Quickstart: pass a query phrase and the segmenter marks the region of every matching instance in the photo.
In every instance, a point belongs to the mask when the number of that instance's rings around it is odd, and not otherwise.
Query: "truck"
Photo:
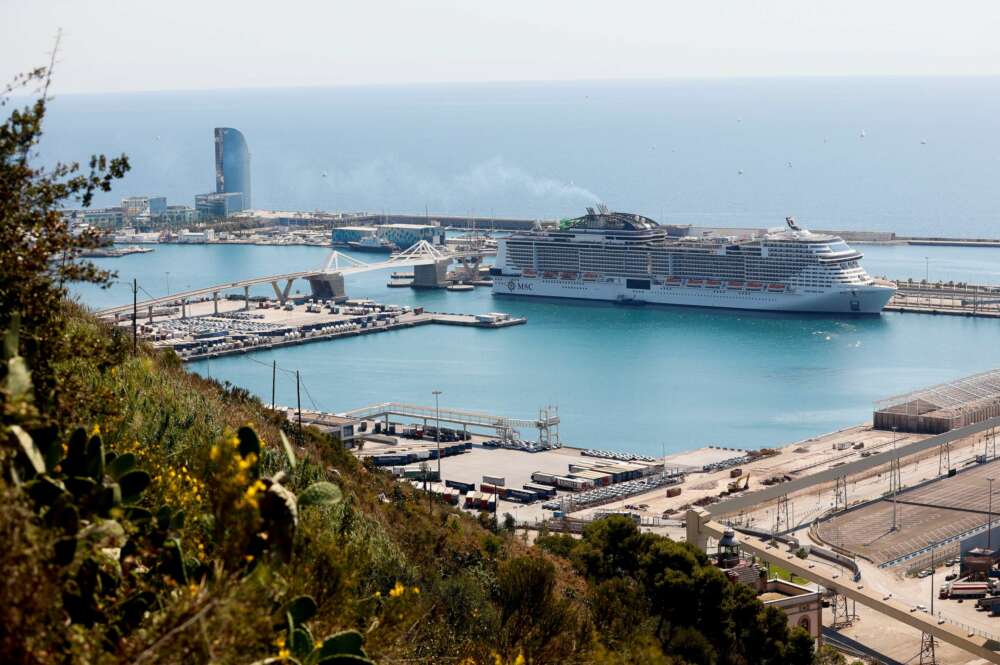
[[[943,585],[939,593],[939,599],[958,599],[985,598],[989,592],[989,584],[985,582],[951,582],[953,583]]]

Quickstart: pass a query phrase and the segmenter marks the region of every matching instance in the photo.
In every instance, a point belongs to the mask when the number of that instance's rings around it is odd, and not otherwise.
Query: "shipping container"
[[[579,491],[593,488],[594,484],[592,480],[584,478],[559,476],[555,478],[556,486],[558,487],[575,491]]]
[[[526,490],[532,491],[544,498],[551,498],[555,497],[557,493],[555,488],[537,484],[526,483],[522,486]]]
[[[534,492],[526,490],[520,490],[513,488],[508,488],[504,497],[505,498],[512,501],[516,501],[522,503],[532,503],[538,500],[539,496]]]
[[[738,467],[737,467],[730,470],[730,478],[738,478],[742,476],[743,474],[742,469]]]
[[[501,487],[505,486],[505,478],[497,476],[484,475],[482,481],[483,483],[497,486]]]
[[[452,480],[446,480],[445,484],[447,487],[456,489],[463,493],[471,492],[475,490],[475,483],[468,483],[460,481]]]
[[[556,480],[557,476],[554,474],[542,472],[533,472],[530,479],[534,482],[546,485],[556,486],[557,484]]]
[[[666,494],[667,497],[673,497],[677,496],[681,494],[681,487],[671,487],[667,489]]]
[[[587,479],[592,482],[594,486],[600,487],[610,485],[614,480],[613,475],[605,472],[593,471],[588,470],[588,471],[573,472],[572,477]]]

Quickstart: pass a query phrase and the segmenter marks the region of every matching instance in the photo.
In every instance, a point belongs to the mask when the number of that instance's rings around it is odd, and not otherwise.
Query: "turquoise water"
[[[111,205],[124,195],[161,193],[177,204],[214,188],[212,127],[235,126],[246,135],[252,155],[254,205],[261,208],[355,210],[547,217],[574,216],[598,200],[666,222],[724,226],[775,226],[791,213],[807,228],[887,230],[903,234],[996,237],[1000,194],[1000,89],[995,78],[887,78],[602,82],[413,86],[61,96],[50,105],[41,159],[71,161],[99,152],[130,155],[134,169],[112,194],[99,193],[95,205]],[[500,331],[430,327],[199,363],[192,368],[269,395],[270,370],[254,360],[303,371],[306,403],[337,411],[388,399],[431,403],[431,389],[443,390],[442,404],[525,417],[548,402],[561,406],[564,439],[574,444],[657,452],[711,443],[733,446],[775,445],[862,421],[877,398],[1000,365],[1000,322],[911,315],[848,319],[495,299],[488,293],[387,291],[385,273],[350,277],[350,294],[456,312],[506,311],[529,317],[528,325]],[[317,247],[161,246],[154,253],[102,261],[151,295],[321,265],[327,252]],[[863,247],[871,274],[1000,284],[1000,249]],[[130,286],[121,283],[106,291],[80,288],[82,298],[97,307],[130,301]],[[295,386],[281,373],[278,399],[291,404]]]
[[[193,363],[192,370],[240,385],[270,399],[270,361],[303,374],[303,404],[335,412],[386,400],[432,404],[431,390],[443,390],[442,405],[529,418],[547,403],[560,406],[562,438],[570,444],[639,451],[651,454],[709,444],[754,447],[786,443],[862,421],[870,415],[873,400],[1000,365],[1000,321],[892,314],[860,319],[670,308],[625,308],[602,304],[495,298],[485,289],[464,293],[386,289],[387,272],[351,276],[347,283],[349,295],[452,312],[504,311],[528,317],[529,324],[499,331],[433,326]],[[130,301],[132,276],[153,296],[170,291],[319,266],[329,250],[314,247],[192,246],[163,245],[151,253],[98,261],[118,271],[122,281],[108,290],[77,289],[83,300],[96,308]],[[932,278],[1000,283],[1000,249],[868,247],[865,265],[871,274],[922,278],[926,268]],[[294,378],[279,372],[278,403],[294,404]]]

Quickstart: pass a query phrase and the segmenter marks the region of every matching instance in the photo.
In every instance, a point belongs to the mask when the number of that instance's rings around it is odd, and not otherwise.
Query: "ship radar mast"
[[[787,216],[785,219],[786,223],[791,230],[796,231],[800,231],[802,230],[796,223],[792,216]]]

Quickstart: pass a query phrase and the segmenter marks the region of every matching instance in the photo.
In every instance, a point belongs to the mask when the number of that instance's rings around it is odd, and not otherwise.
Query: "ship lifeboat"
[[[720,280],[708,279],[710,280],[706,280],[706,286],[711,287],[717,287],[721,286],[722,282]]]
[[[768,292],[780,292],[785,290],[785,284],[769,284],[767,288]]]
[[[564,280],[577,280],[577,273],[571,272],[560,272],[560,278]]]
[[[533,278],[537,276],[537,272],[534,270],[528,269],[524,269],[526,270],[522,270],[522,276],[524,277]]]
[[[740,280],[731,280],[727,282],[727,288],[732,289],[741,289],[745,283]]]
[[[689,279],[688,278],[687,283],[688,286],[699,287],[704,283],[704,280],[700,279]]]
[[[581,274],[584,281],[596,281],[600,275],[595,272],[585,272]]]
[[[549,271],[547,271],[542,273],[542,277],[546,279],[554,279],[557,277],[556,273]]]
[[[670,277],[665,280],[665,283],[669,286],[674,286],[679,285],[683,282],[680,278],[674,277]]]

